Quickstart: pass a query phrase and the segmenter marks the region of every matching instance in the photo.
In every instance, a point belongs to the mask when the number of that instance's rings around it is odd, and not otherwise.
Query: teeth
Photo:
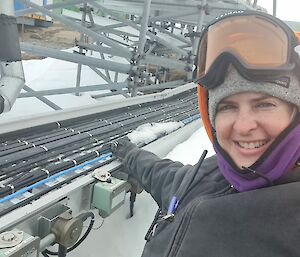
[[[248,143],[244,142],[238,142],[239,146],[246,149],[253,149],[258,148],[266,144],[267,141],[263,140],[265,141],[260,141]]]

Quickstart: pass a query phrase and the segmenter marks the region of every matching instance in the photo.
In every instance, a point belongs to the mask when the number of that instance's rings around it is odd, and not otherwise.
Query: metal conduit
[[[67,120],[41,126],[34,128],[1,135],[0,142],[0,200],[12,194],[17,191],[32,185],[38,182],[62,171],[72,168],[110,152],[109,142],[127,134],[142,124],[154,122],[180,121],[184,123],[189,123],[195,119],[199,118],[196,93],[194,89],[168,99],[150,103],[146,103],[115,110],[105,113],[94,114],[78,119]],[[71,181],[74,177],[78,177],[81,173],[72,173],[67,179]],[[0,202],[0,216],[7,207],[1,206]],[[45,192],[51,190],[46,187]],[[106,160],[107,163],[112,160]],[[96,166],[101,164],[95,163]]]

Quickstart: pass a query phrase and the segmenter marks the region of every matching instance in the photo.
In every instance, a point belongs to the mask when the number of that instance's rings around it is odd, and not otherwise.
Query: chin
[[[241,167],[249,167],[254,164],[257,160],[256,158],[255,160],[239,161],[234,161],[237,166],[241,169],[243,168]]]

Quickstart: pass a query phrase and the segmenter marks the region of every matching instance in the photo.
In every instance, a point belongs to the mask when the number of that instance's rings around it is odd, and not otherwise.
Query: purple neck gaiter
[[[300,156],[300,124],[298,124],[280,141],[268,155],[263,157],[263,160],[260,159],[256,162],[260,164],[255,167],[255,172],[256,171],[263,175],[265,178],[261,176],[253,176],[253,173],[246,174],[242,174],[242,173],[234,169],[224,157],[220,150],[220,146],[214,145],[215,150],[219,167],[221,172],[226,179],[234,188],[240,192],[248,191],[266,186],[269,182],[268,181],[275,181],[289,171],[296,163]]]

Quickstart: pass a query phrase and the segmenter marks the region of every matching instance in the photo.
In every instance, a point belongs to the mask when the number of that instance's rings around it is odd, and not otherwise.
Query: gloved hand
[[[122,161],[125,157],[128,152],[137,147],[137,146],[130,141],[128,137],[124,137],[120,139],[113,142],[111,146],[111,150],[114,155],[119,159]]]

